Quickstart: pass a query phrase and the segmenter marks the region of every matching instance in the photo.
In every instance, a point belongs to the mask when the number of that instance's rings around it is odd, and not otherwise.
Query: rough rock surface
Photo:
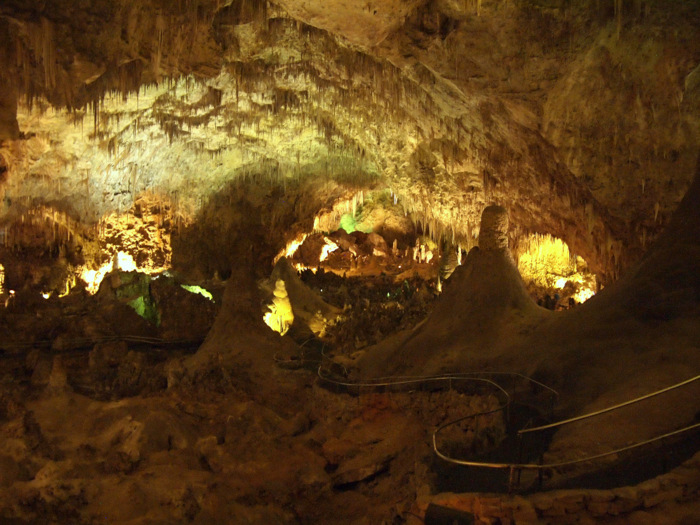
[[[509,221],[507,210],[500,206],[489,206],[483,210],[479,233],[479,249],[486,251],[498,251],[507,252],[509,247],[508,242]]]
[[[510,229],[496,228],[498,240],[471,251],[424,324],[365,351],[360,371],[378,375],[484,368],[529,374],[560,390],[557,417],[593,411],[698,374],[699,181],[690,186],[700,135],[700,8],[697,2],[654,0],[610,2],[399,0],[362,2],[309,0],[181,1],[3,0],[0,14],[0,276],[15,292],[0,311],[0,520],[15,523],[402,523],[421,513],[425,501],[451,502],[487,521],[684,522],[698,515],[698,458],[658,478],[609,490],[576,490],[524,497],[436,495],[438,467],[430,449],[430,428],[488,407],[488,398],[471,399],[455,390],[402,392],[356,385],[358,397],[321,388],[313,371],[275,368],[275,355],[300,352],[296,345],[266,330],[257,283],[268,276],[274,256],[302,234],[333,230],[373,192],[386,198],[362,227],[388,225],[472,249],[482,211],[494,202],[508,210]],[[56,297],[85,270],[95,270],[124,249],[143,265],[149,257],[199,281],[228,278],[221,311],[201,348],[136,348],[159,331],[124,302],[143,281],[123,289],[119,272],[109,276],[104,293],[92,298],[77,285],[63,303]],[[606,288],[586,305],[561,314],[538,308],[528,296],[504,247],[533,232],[558,236],[587,261]],[[591,423],[557,430],[545,456],[549,462],[604,452],[696,421],[698,385]],[[397,328],[378,302],[365,309],[362,329],[337,333],[358,348]],[[384,260],[389,248],[364,233],[346,246]],[[456,449],[488,442],[468,423],[452,429]],[[186,313],[183,307],[163,318],[163,334],[175,337]],[[555,472],[547,484],[586,474],[585,467]],[[198,303],[165,292],[164,299],[198,310]],[[201,335],[209,313],[196,311],[197,329],[182,332]],[[56,292],[45,302],[37,293]]]
[[[435,237],[445,236],[470,245],[483,207],[497,201],[508,207],[513,223],[512,238],[531,232],[550,233],[565,240],[606,283],[614,280],[661,230],[687,187],[698,144],[697,4],[649,0],[617,13],[606,4],[587,2],[552,6],[541,2],[398,1],[375,3],[300,1],[200,2],[161,7],[155,2],[102,4],[82,11],[64,0],[47,2],[3,2],[0,57],[14,83],[2,117],[10,136],[17,136],[13,112],[14,96],[37,104],[18,108],[22,140],[4,141],[0,150],[9,170],[0,182],[7,206],[1,210],[4,224],[12,224],[39,202],[70,216],[89,238],[95,221],[112,212],[124,213],[144,191],[153,192],[174,211],[173,216],[207,227],[208,214],[197,214],[232,181],[258,175],[286,193],[294,181],[315,180],[303,194],[288,193],[291,209],[275,209],[276,225],[309,231],[309,223],[327,204],[321,182],[330,179],[344,187],[330,201],[379,182],[392,190],[414,222],[427,226]],[[46,112],[47,106],[79,108],[76,114]],[[89,137],[73,121],[94,120]],[[274,238],[273,251],[289,240]],[[209,278],[220,268],[203,268]],[[179,74],[192,77],[165,82]]]

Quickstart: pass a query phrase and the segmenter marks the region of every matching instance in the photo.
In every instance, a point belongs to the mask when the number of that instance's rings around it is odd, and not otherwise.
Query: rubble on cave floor
[[[347,355],[377,343],[398,332],[411,329],[428,316],[437,294],[434,283],[425,281],[419,278],[406,279],[398,283],[385,277],[354,278],[336,288],[326,285],[330,295],[343,296],[350,300],[346,303],[348,307],[339,321],[329,327],[327,335],[328,343],[335,353]]]
[[[292,290],[303,288],[306,296],[311,295],[328,308],[335,308],[332,316],[326,316],[321,334],[305,325],[309,316],[304,314],[310,303],[302,299],[300,293],[290,291],[291,307],[294,311],[295,320],[288,335],[300,345],[300,349],[286,359],[279,359],[278,364],[289,367],[309,365],[312,369],[324,358],[331,358],[337,364],[351,365],[362,353],[363,349],[401,332],[411,329],[427,317],[437,296],[435,281],[426,281],[419,277],[408,278],[398,281],[393,277],[385,274],[361,277],[343,277],[331,272],[319,271],[315,273],[308,270],[301,273],[301,279],[292,285]],[[318,321],[320,310],[312,320]]]
[[[483,403],[479,398],[454,391],[371,393],[357,397],[327,391],[315,383],[315,375],[305,371],[288,372],[279,379],[299,392],[282,410],[253,400],[238,386],[241,379],[227,385],[204,382],[110,401],[94,399],[76,392],[69,380],[72,363],[55,362],[46,385],[30,385],[8,360],[1,360],[0,406],[0,517],[20,523],[151,523],[155,521],[174,523],[356,523],[363,518],[378,523],[392,515],[399,522],[404,521],[419,491],[428,492],[433,481],[429,468],[431,458],[428,429]],[[110,353],[105,350],[91,355],[90,367],[109,366]],[[18,374],[12,382],[6,374]]]

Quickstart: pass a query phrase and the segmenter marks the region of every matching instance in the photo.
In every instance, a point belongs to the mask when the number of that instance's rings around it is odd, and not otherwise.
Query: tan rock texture
[[[156,1],[77,4],[61,0],[21,2],[9,0],[1,6],[3,40],[0,56],[12,89],[3,89],[0,124],[5,140],[0,151],[10,169],[0,184],[5,199],[1,220],[10,225],[29,203],[43,202],[90,229],[104,214],[129,210],[142,192],[151,191],[173,206],[174,214],[191,220],[232,181],[261,175],[286,191],[291,180],[316,180],[302,199],[310,204],[282,221],[294,230],[326,206],[321,183],[330,177],[348,191],[379,184],[392,190],[415,224],[422,224],[434,235],[472,244],[482,209],[493,202],[508,207],[513,225],[510,241],[530,232],[550,233],[565,240],[607,284],[640,255],[666,223],[689,184],[698,142],[698,4],[643,1],[617,15],[606,3],[577,3],[393,0],[388,2],[304,1],[183,2],[165,6]],[[43,111],[51,106],[75,111],[50,115]],[[72,126],[85,120],[91,134]],[[274,241],[279,250],[287,239]]]

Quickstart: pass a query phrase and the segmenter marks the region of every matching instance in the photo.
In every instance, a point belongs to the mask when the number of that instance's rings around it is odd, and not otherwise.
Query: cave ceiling
[[[691,181],[700,135],[700,10],[697,2],[623,1],[621,13],[609,2],[402,0],[367,1],[329,0],[32,1],[5,0],[0,7],[0,57],[6,73],[0,81],[0,153],[2,157],[0,227],[38,206],[62,212],[86,229],[110,213],[127,211],[142,194],[155,195],[189,222],[234,182],[259,180],[280,190],[277,201],[294,203],[278,222],[278,249],[302,223],[310,228],[315,214],[363,191],[390,191],[414,221],[433,234],[469,244],[477,231],[482,209],[495,202],[509,209],[513,236],[536,232],[559,236],[608,280],[641,254],[649,241],[661,230]]]

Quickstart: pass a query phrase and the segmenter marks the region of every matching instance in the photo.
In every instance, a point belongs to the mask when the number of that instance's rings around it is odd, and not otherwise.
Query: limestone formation
[[[407,524],[432,521],[428,509],[440,505],[484,523],[695,523],[700,512],[700,463],[696,454],[700,390],[700,162],[700,42],[700,2],[693,0],[0,0],[0,522],[141,525],[157,523]],[[499,462],[495,473],[471,465],[486,458]],[[560,423],[527,433],[546,419]]]
[[[482,213],[479,235],[479,249],[487,251],[501,251],[505,252],[509,249],[508,238],[509,220],[507,210],[500,206],[487,206]]]

